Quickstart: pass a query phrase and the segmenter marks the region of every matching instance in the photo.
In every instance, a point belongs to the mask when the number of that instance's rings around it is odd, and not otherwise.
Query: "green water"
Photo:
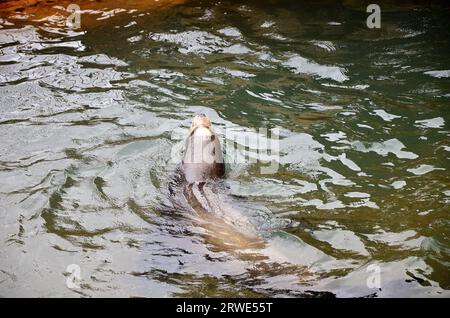
[[[381,29],[367,29],[365,6],[350,2],[247,1],[245,5],[228,1],[190,1],[167,9],[126,10],[99,21],[94,13],[84,13],[97,23],[82,25],[89,17],[81,16],[81,31],[53,25],[50,18],[40,22],[6,16],[0,19],[0,296],[78,297],[126,296],[163,297],[172,296],[377,296],[382,297],[449,296],[449,217],[450,187],[449,168],[450,36],[450,9],[441,5],[427,6],[382,4]],[[184,136],[195,113],[207,113],[223,140],[226,130],[242,131],[263,128],[279,128],[280,164],[275,174],[261,174],[261,163],[228,164],[226,181],[231,195],[238,195],[249,205],[264,206],[280,218],[291,220],[293,225],[271,234],[270,244],[262,249],[235,251],[214,243],[214,235],[188,218],[170,211],[167,186]],[[80,266],[80,288],[68,288],[69,264]],[[380,288],[367,284],[375,268],[380,269]]]

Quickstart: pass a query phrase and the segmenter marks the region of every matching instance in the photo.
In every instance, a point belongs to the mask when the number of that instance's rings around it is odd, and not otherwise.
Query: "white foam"
[[[373,130],[374,128],[368,125],[362,124],[357,124],[357,126],[361,128],[365,128]]]
[[[337,50],[336,49],[333,43],[329,41],[319,41],[313,40],[315,41],[311,41],[311,43],[323,49],[324,49],[329,52],[333,51]]]
[[[412,168],[406,170],[416,175],[423,175],[432,171],[437,170],[446,170],[442,168],[437,168],[431,165],[423,164],[415,168]]]
[[[450,70],[437,70],[433,71],[429,71],[423,73],[425,74],[436,78],[446,78],[450,77]]]
[[[361,169],[356,163],[351,160],[347,158],[345,153],[342,154],[338,156],[340,157],[338,157],[342,164],[343,164],[349,168],[350,169],[354,171],[359,172],[361,171]]]
[[[443,128],[445,124],[445,122],[443,118],[441,117],[437,117],[435,118],[420,120],[415,121],[415,124],[417,124],[417,126],[425,128]]]
[[[241,37],[242,35],[240,31],[236,28],[232,27],[228,27],[218,30],[218,32],[224,35],[231,37]]]
[[[382,156],[385,156],[392,152],[397,158],[402,159],[414,159],[418,157],[415,153],[401,150],[406,146],[398,140],[394,138],[380,143],[373,143],[370,147],[366,147],[365,144],[359,141],[352,144],[355,149],[362,152],[366,153],[372,151]]]
[[[349,79],[345,74],[344,69],[339,67],[335,66],[322,65],[309,60],[296,54],[294,54],[287,59],[282,65],[293,69],[294,73],[301,74],[315,75],[320,77],[324,79],[326,78],[341,82],[345,81]]]
[[[405,185],[406,187],[406,182],[402,180],[398,180],[400,181],[396,181],[392,183],[391,182],[391,186],[395,189],[400,189],[404,187]]]
[[[361,192],[349,192],[345,194],[346,197],[355,198],[366,198],[370,197],[370,194],[365,193]]]
[[[401,116],[396,115],[388,113],[385,111],[381,109],[378,109],[373,111],[375,115],[376,115],[380,117],[384,120],[389,122],[397,118],[401,118]]]
[[[273,26],[274,24],[275,26],[275,22],[271,21],[266,21],[259,27],[264,28],[269,28]]]
[[[339,140],[347,138],[346,134],[341,131],[334,133],[322,134],[321,136],[326,138],[327,140],[332,142],[339,141]]]
[[[186,32],[174,33],[150,33],[149,38],[152,40],[160,42],[166,42],[173,43],[179,45],[178,51],[183,54],[193,53],[202,54],[206,54],[213,53],[230,44],[221,38],[210,33],[203,31],[184,31]]]
[[[317,239],[321,241],[329,243],[332,247],[336,249],[347,250],[355,252],[362,255],[369,255],[369,254],[360,238],[351,231],[339,229],[335,230],[330,230],[325,229],[313,232],[313,236]]]

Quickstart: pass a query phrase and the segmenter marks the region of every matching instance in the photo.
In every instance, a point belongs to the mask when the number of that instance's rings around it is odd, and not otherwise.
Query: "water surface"
[[[0,18],[0,296],[78,297],[129,296],[159,297],[176,296],[353,296],[449,296],[449,212],[450,192],[449,163],[450,41],[449,8],[441,5],[382,5],[382,29],[367,29],[365,6],[347,2],[249,1],[244,4],[231,1],[181,1],[170,6],[113,8],[106,4],[83,11],[80,30],[65,28],[63,17],[53,9],[36,7]],[[231,195],[239,196],[247,205],[266,208],[275,216],[290,221],[292,225],[271,234],[270,244],[264,248],[235,249],[216,242],[214,232],[169,209],[168,185],[174,166],[172,153],[178,153],[191,119],[198,111],[208,114],[223,139],[228,128],[238,132],[267,128],[280,129],[280,166],[275,174],[261,174],[260,163],[228,164],[226,182]],[[82,279],[79,289],[66,287],[68,265],[79,265]],[[366,284],[374,266],[380,266],[381,288],[371,288]],[[253,150],[245,147],[240,150],[244,155]],[[230,149],[227,158],[239,151]]]

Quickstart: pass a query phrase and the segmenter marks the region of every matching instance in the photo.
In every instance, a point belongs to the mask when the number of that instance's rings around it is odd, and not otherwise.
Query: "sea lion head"
[[[211,121],[208,116],[203,113],[198,113],[200,114],[195,115],[192,122],[191,128],[194,128],[198,126],[203,126],[209,128],[211,127]]]
[[[191,128],[190,128],[188,136],[190,136],[194,134],[197,136],[202,136],[209,137],[213,135],[211,120],[204,113],[200,113],[200,114],[195,115],[192,121]]]
[[[186,141],[185,153],[182,163],[182,167],[185,175],[188,182],[198,182],[205,181],[208,179],[222,176],[224,172],[224,165],[222,152],[219,139],[212,128],[211,120],[205,114],[201,113],[194,116]]]

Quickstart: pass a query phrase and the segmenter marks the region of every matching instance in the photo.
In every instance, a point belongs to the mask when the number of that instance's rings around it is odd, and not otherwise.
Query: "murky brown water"
[[[67,29],[61,8],[33,7],[13,15],[0,14],[0,296],[78,297],[128,296],[330,296],[449,296],[449,207],[450,195],[449,162],[450,40],[449,9],[442,5],[427,6],[382,4],[382,29],[367,29],[365,6],[349,2],[250,1],[245,4],[227,1],[182,1],[155,6],[81,2],[81,30]],[[227,131],[254,136],[251,129],[280,128],[280,166],[275,174],[261,174],[261,163],[228,164],[224,188],[241,204],[244,216],[260,209],[292,224],[283,229],[265,233],[265,246],[246,245],[233,233],[222,233],[212,224],[206,226],[174,210],[168,197],[169,180],[191,119],[196,112],[208,113],[224,143]],[[80,268],[80,288],[68,288],[72,263]],[[251,148],[227,149],[226,158],[254,153]],[[370,279],[379,268],[381,289],[371,288]]]

